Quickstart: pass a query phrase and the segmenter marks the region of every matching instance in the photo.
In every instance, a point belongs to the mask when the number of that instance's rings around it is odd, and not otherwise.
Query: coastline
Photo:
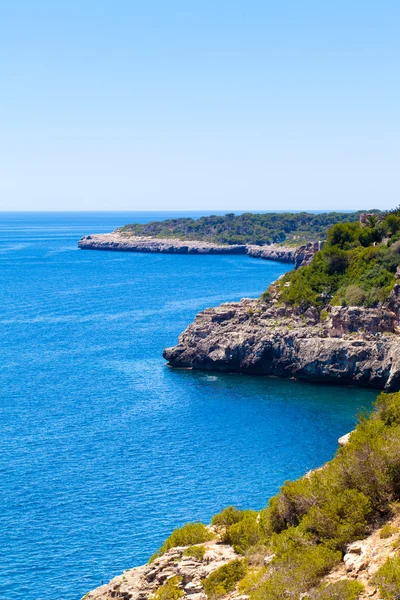
[[[156,238],[148,236],[133,236],[115,232],[107,234],[93,234],[82,237],[78,243],[79,249],[84,250],[115,251],[153,253],[204,255],[208,254],[217,255],[227,254],[242,255],[247,255],[251,257],[290,263],[294,263],[296,268],[309,262],[319,248],[318,244],[310,243],[306,245],[294,247],[275,244],[260,246],[252,244],[224,245],[192,240],[180,240],[172,238]]]

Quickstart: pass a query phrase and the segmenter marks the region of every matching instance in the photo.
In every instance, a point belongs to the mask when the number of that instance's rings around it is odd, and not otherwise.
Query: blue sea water
[[[173,343],[199,310],[225,301],[257,296],[289,266],[240,256],[189,256],[78,251],[77,242],[82,234],[110,231],[123,223],[166,218],[170,213],[2,213],[0,219],[0,597],[4,600],[75,600],[123,570],[145,562],[175,527],[189,520],[209,520],[213,514],[230,504],[261,509],[287,478],[295,478],[331,458],[337,447],[337,438],[353,427],[359,407],[369,407],[376,394],[369,391],[252,377],[172,370],[164,365],[162,350]]]

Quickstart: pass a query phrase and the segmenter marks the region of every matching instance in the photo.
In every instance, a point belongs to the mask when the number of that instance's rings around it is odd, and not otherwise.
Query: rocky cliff
[[[268,301],[244,299],[237,303],[227,303],[215,308],[209,308],[198,314],[195,320],[180,336],[177,346],[165,349],[164,357],[171,366],[218,371],[265,375],[325,382],[368,386],[378,389],[396,391],[400,389],[400,345],[399,304],[400,284],[396,284],[388,303],[377,308],[329,306],[327,310],[321,312],[311,307],[304,314],[292,307],[281,305],[275,298]]]
[[[267,245],[263,246],[249,245],[222,245],[197,241],[184,241],[176,239],[133,236],[125,233],[115,232],[108,234],[95,234],[82,237],[77,244],[79,248],[85,250],[99,250],[156,253],[187,254],[246,254],[252,257],[295,263],[297,267],[310,261],[318,249],[314,244],[298,247],[286,247],[278,245]]]
[[[78,244],[79,249],[120,251],[153,253],[192,254],[246,254],[246,245],[234,245],[226,246],[206,242],[190,241],[183,241],[175,239],[161,239],[149,237],[132,236],[132,235],[114,232],[109,234],[95,234],[82,237]]]

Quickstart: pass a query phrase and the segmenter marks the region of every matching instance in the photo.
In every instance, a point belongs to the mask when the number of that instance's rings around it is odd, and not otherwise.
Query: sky
[[[400,2],[396,0],[261,0],[157,0],[0,0],[0,210],[302,210],[390,208],[399,205],[400,153]]]

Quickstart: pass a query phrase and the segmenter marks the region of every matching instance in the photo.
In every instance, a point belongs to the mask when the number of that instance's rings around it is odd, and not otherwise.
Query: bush
[[[220,567],[208,576],[203,582],[204,588],[207,595],[210,600],[223,596],[234,588],[237,583],[245,576],[247,567],[243,560],[236,559]]]
[[[241,520],[230,526],[223,539],[226,543],[230,543],[238,554],[244,554],[249,548],[258,544],[261,540],[263,536],[260,526],[258,513],[255,511],[246,511]]]
[[[259,513],[252,510],[240,510],[234,507],[230,506],[220,513],[214,516],[211,524],[217,528],[224,543],[231,544],[236,552],[243,555],[249,547],[255,546],[265,538]]]
[[[322,546],[314,546],[309,540],[304,545],[300,545],[280,554],[271,562],[270,567],[260,571],[259,579],[257,583],[257,576],[253,575],[253,586],[251,581],[247,581],[247,590],[252,600],[283,600],[291,597],[296,598],[318,584],[319,580],[331,570],[341,560],[341,553],[330,550]]]
[[[374,583],[378,586],[382,598],[389,600],[397,600],[400,596],[400,556],[396,556],[396,557],[388,559],[385,563],[378,571],[374,579]]]
[[[358,286],[354,285],[350,285],[345,288],[344,296],[345,304],[348,306],[362,306],[366,299],[367,294],[363,289]]]
[[[342,250],[347,250],[359,243],[359,237],[362,231],[359,223],[339,223],[336,225],[332,226],[328,232],[326,246],[336,246]]]
[[[242,511],[233,506],[229,506],[219,513],[213,516],[212,521],[212,525],[220,529],[228,529],[232,525],[240,521],[243,516],[244,511]]]
[[[164,584],[157,589],[153,597],[154,600],[178,600],[184,596],[184,593],[181,587],[179,587],[182,581],[182,577],[176,576],[170,579]]]
[[[175,529],[162,546],[157,553],[156,553],[151,557],[149,562],[153,562],[155,559],[174,547],[181,546],[187,546],[196,544],[200,544],[213,539],[214,535],[210,531],[203,523],[188,523],[180,528]]]
[[[200,545],[196,545],[194,546],[190,546],[186,548],[183,554],[185,556],[189,556],[194,558],[198,560],[198,561],[202,561],[207,550],[204,546]]]
[[[371,511],[370,501],[363,493],[353,489],[345,489],[339,494],[333,493],[331,497],[324,503],[313,506],[304,517],[301,522],[301,529],[316,535],[319,540],[326,543],[334,548],[344,550],[345,546],[351,541],[365,536],[367,525],[367,518]]]
[[[314,592],[310,594],[310,600],[356,600],[364,589],[363,585],[357,581],[353,581],[344,579],[328,585],[326,586],[322,586]]]
[[[380,531],[379,535],[381,539],[386,539],[390,537],[395,534],[395,529],[389,524],[385,524]]]

